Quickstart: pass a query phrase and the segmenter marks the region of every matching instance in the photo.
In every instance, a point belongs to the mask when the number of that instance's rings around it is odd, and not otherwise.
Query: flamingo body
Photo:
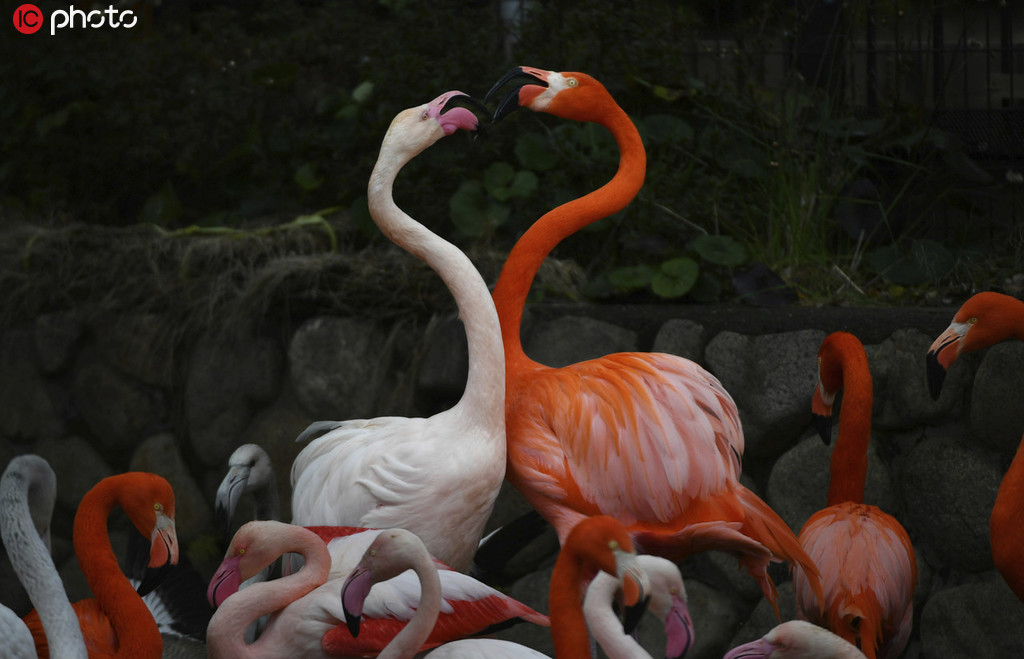
[[[800,564],[813,577],[817,570],[800,547],[792,530],[765,504],[739,482],[744,441],[736,405],[717,379],[698,365],[675,355],[652,353],[620,353],[559,368],[550,368],[528,358],[521,345],[520,328],[527,293],[543,260],[560,241],[585,226],[625,207],[643,185],[646,162],[644,147],[634,124],[596,79],[579,72],[551,72],[522,66],[505,77],[524,76],[532,81],[505,97],[494,116],[505,115],[513,103],[567,119],[596,122],[610,130],[622,153],[617,173],[605,186],[544,214],[517,242],[506,261],[493,294],[501,326],[506,363],[507,478],[555,528],[562,543],[579,520],[598,514],[621,518],[641,550],[679,560],[694,552],[714,548],[738,552],[749,572],[759,580],[766,595],[775,602],[775,591],[765,571],[769,560],[787,560]]]
[[[106,657],[132,659],[160,658],[163,644],[157,624],[140,594],[151,589],[148,575],[137,591],[121,571],[113,552],[107,530],[107,517],[117,504],[124,510],[139,532],[151,541],[149,568],[158,570],[177,564],[179,553],[174,524],[174,494],[166,480],[154,474],[139,472],[128,472],[103,479],[84,496],[75,515],[73,530],[73,543],[80,566],[95,597],[73,604],[90,658]],[[40,658],[50,657],[39,615],[34,611],[24,618],[35,638]]]
[[[913,624],[913,594],[917,579],[916,564],[910,537],[897,520],[877,507],[863,503],[873,397],[872,384],[866,353],[860,341],[852,334],[837,331],[825,338],[818,354],[819,380],[812,398],[812,411],[824,423],[820,429],[824,440],[832,439],[829,424],[837,391],[844,390],[837,442],[831,458],[828,506],[810,517],[799,534],[800,543],[820,570],[823,595],[815,594],[799,566],[793,573],[798,616],[821,626],[859,647],[869,659],[897,657],[905,647]]]
[[[380,228],[393,241],[427,263],[442,277],[455,299],[467,333],[469,352],[469,373],[464,394],[455,406],[428,418],[385,417],[313,424],[308,431],[329,430],[301,450],[291,470],[293,523],[298,524],[410,529],[423,539],[431,553],[458,570],[467,570],[505,474],[504,361],[497,316],[486,284],[470,260],[458,248],[429,231],[398,208],[392,197],[392,185],[402,166],[440,138],[459,129],[474,130],[478,122],[467,109],[447,107],[451,100],[466,97],[459,92],[449,92],[424,105],[401,112],[393,121],[386,134],[368,188],[369,211]]]
[[[1024,302],[1010,296],[992,292],[983,292],[970,297],[956,313],[949,327],[938,336],[930,347],[926,357],[929,387],[933,397],[938,398],[946,372],[962,353],[982,349],[1008,339],[1024,340]],[[1022,440],[1000,485],[990,519],[990,539],[994,564],[1006,582],[1020,600],[1024,601],[1024,529],[1019,520],[1024,507],[1024,436]]]

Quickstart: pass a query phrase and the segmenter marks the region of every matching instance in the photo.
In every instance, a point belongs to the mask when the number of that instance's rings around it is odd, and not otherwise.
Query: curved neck
[[[617,579],[603,572],[598,572],[587,589],[583,604],[583,612],[587,627],[607,656],[619,658],[650,659],[651,655],[645,651],[633,637],[624,633],[621,623],[612,608],[612,603],[619,584]]]
[[[426,263],[441,277],[454,298],[467,335],[469,369],[464,393],[456,407],[488,426],[504,425],[504,356],[497,314],[487,286],[471,260],[458,248],[427,229],[399,208],[393,198],[393,184],[400,169],[408,162],[408,158],[395,157],[385,141],[370,179],[368,190],[369,210],[376,224],[389,239]]]
[[[582,609],[582,592],[585,584],[593,575],[592,571],[586,569],[580,556],[568,545],[564,545],[556,561],[549,587],[549,607],[550,627],[556,656],[560,659],[589,659],[591,655],[586,624]]]
[[[0,484],[0,530],[13,570],[26,590],[43,626],[51,656],[85,659],[88,655],[77,617],[68,599],[57,570],[41,536],[48,531],[49,518],[55,496],[55,480],[52,474],[13,472],[9,466]],[[33,524],[31,510],[45,510],[46,527],[38,528]]]
[[[440,610],[442,595],[440,580],[436,567],[430,557],[425,554],[417,556],[417,563],[411,566],[419,578],[421,589],[421,595],[419,605],[414,615],[398,634],[393,638],[379,655],[377,659],[411,659],[427,640],[437,620]]]
[[[117,651],[112,657],[122,658],[159,657],[162,651],[162,639],[155,620],[144,602],[120,569],[109,540],[107,520],[115,505],[120,505],[122,494],[121,481],[106,479],[98,484],[83,497],[74,520],[73,531],[73,543],[79,564],[99,607],[109,620],[117,639]]]
[[[288,535],[277,539],[281,543],[272,552],[276,557],[291,552],[300,554],[304,560],[302,568],[292,574],[271,581],[253,584],[233,594],[217,609],[208,626],[207,649],[212,659],[274,659],[290,655],[289,649],[294,647],[288,638],[283,638],[281,634],[295,631],[268,627],[256,641],[247,645],[244,638],[245,630],[262,616],[279,612],[325,583],[329,575],[331,560],[325,544],[318,536],[301,527],[290,527]]]
[[[872,381],[865,353],[862,347],[858,350],[845,350],[839,353],[840,368],[842,372],[843,394],[840,412],[838,437],[830,460],[830,478],[827,502],[829,506],[844,502],[863,503],[865,482],[867,470],[867,452],[870,439],[873,398]]]
[[[613,103],[609,103],[606,118],[600,123],[611,132],[620,151],[619,167],[613,178],[601,188],[549,211],[534,223],[519,240],[510,252],[494,289],[493,297],[500,321],[507,365],[529,363],[521,344],[520,329],[525,303],[534,279],[543,261],[559,242],[587,225],[621,210],[634,198],[643,184],[646,165],[646,157],[642,141],[635,126],[623,110]]]

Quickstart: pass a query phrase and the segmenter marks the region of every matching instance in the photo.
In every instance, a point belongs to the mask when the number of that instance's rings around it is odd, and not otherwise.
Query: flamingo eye
[[[613,551],[615,551],[619,549],[619,545],[617,541],[613,540],[610,540],[608,544],[609,548]]]
[[[578,80],[574,78],[568,78],[566,83],[568,87],[576,87],[578,84]]]
[[[158,503],[154,503],[154,509],[156,512],[160,512],[164,509],[163,508],[162,504]]]
[[[427,120],[429,117],[429,112],[426,110],[424,110],[421,115],[421,120]]]
[[[238,553],[240,555],[246,554],[245,553],[245,548],[239,548]]]
[[[973,325],[974,323],[975,325],[978,321],[978,318],[976,317],[972,317],[968,322]]]

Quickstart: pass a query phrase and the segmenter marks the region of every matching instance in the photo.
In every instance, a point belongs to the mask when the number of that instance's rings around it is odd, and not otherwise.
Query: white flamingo
[[[363,614],[364,633],[355,639],[346,627],[347,619],[339,595],[344,578],[332,575],[332,560],[320,528],[311,529],[274,521],[254,521],[243,525],[235,535],[221,565],[209,584],[208,597],[218,608],[206,632],[210,657],[246,658],[291,656],[314,657],[353,656],[375,656],[415,614],[421,597],[420,584],[413,574],[402,574],[382,584],[369,598]],[[524,620],[547,625],[547,617],[459,572],[442,569],[439,578],[444,610],[425,643],[428,647]],[[239,583],[286,552],[300,553],[305,564],[294,574],[239,590]],[[388,531],[353,529],[348,553],[333,564],[336,569],[344,563],[354,566],[374,539]],[[243,633],[255,619],[267,615],[270,621],[256,642],[246,645]],[[344,537],[330,540],[335,547],[343,544]]]
[[[723,659],[866,659],[865,655],[853,645],[829,631],[812,623],[800,620],[790,620],[775,627],[761,638],[730,650]]]
[[[215,510],[217,519],[222,531],[226,530],[243,495],[250,494],[254,505],[253,519],[272,519],[276,520],[280,518],[278,491],[271,459],[263,448],[255,444],[243,444],[232,453],[228,461],[228,471],[217,490],[215,502]]]
[[[14,571],[25,588],[42,624],[51,656],[72,659],[86,659],[87,651],[78,619],[69,601],[50,554],[50,521],[56,494],[56,477],[48,463],[37,455],[22,455],[11,460],[0,479],[0,532]],[[6,607],[0,607],[0,635],[6,645],[2,655],[17,658],[24,657],[37,658],[36,648],[29,628]]]
[[[455,299],[467,333],[469,370],[464,394],[455,406],[428,418],[387,417],[312,424],[297,441],[323,430],[329,431],[307,445],[295,459],[291,471],[293,524],[382,528],[403,527],[417,533],[433,555],[460,572],[468,569],[505,473],[504,358],[497,315],[485,282],[465,253],[408,217],[394,202],[391,191],[398,172],[413,157],[444,136],[461,129],[474,130],[478,119],[465,108],[449,107],[450,101],[468,98],[460,92],[447,92],[429,103],[403,111],[393,121],[386,134],[368,186],[369,209],[377,225],[393,241],[431,266],[442,278]]]
[[[649,584],[650,599],[645,608],[662,621],[666,638],[665,655],[667,659],[678,659],[684,656],[693,643],[694,629],[687,605],[686,590],[678,567],[672,562],[661,557],[650,555],[638,555],[636,559],[640,569],[646,574]],[[583,609],[588,628],[607,656],[616,659],[648,659],[652,656],[643,648],[631,634],[627,634],[611,606],[620,588],[620,581],[606,572],[598,572],[588,587],[584,600]]]

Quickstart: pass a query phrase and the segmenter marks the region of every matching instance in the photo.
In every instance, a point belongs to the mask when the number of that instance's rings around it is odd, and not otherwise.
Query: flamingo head
[[[450,135],[459,130],[476,131],[479,126],[479,121],[474,113],[464,106],[469,106],[486,111],[482,104],[464,93],[454,90],[441,94],[430,102],[404,110],[394,118],[383,139],[382,152],[385,148],[399,154],[407,161],[424,150],[443,137]]]
[[[604,114],[602,107],[612,99],[605,87],[593,77],[581,72],[558,72],[529,67],[516,67],[510,71],[492,87],[485,98],[485,103],[499,89],[512,80],[525,80],[511,89],[498,105],[492,120],[497,122],[520,107],[526,107],[537,112],[543,112],[571,120],[599,122]]]
[[[252,577],[271,564],[280,556],[289,551],[299,551],[294,545],[294,532],[307,533],[305,529],[281,522],[270,520],[258,520],[246,523],[237,530],[226,551],[224,559],[211,579],[207,593],[208,599],[213,606],[218,606],[230,595],[239,589],[242,582]]]
[[[643,612],[648,609],[663,623],[666,638],[665,655],[667,659],[682,658],[693,644],[695,636],[693,623],[688,608],[686,589],[679,569],[673,562],[661,557],[650,555],[641,555],[638,559],[647,579],[650,596],[642,607],[627,607],[625,611],[626,618],[623,626],[625,633],[631,634]],[[635,611],[636,619],[632,617]]]
[[[820,627],[802,620],[790,620],[775,627],[761,638],[735,648],[728,652],[723,659],[817,659],[823,657],[865,657],[856,648],[843,639]]]
[[[650,590],[649,580],[637,560],[633,541],[625,527],[616,519],[606,516],[594,516],[581,521],[572,529],[566,539],[565,545],[572,545],[576,554],[584,564],[595,570],[601,570],[618,578],[625,606],[634,606],[646,599]]]
[[[131,488],[132,496],[121,499],[122,507],[139,532],[151,541],[150,558],[142,580],[137,589],[140,595],[148,594],[179,561],[179,549],[174,521],[175,507],[174,493],[169,483],[163,478],[154,474],[138,472],[123,475],[131,480],[127,486]]]
[[[950,325],[933,342],[926,355],[927,374],[930,393],[935,400],[939,397],[946,373],[954,361],[963,353],[987,347],[1015,335],[1015,321],[1020,312],[1020,301],[1010,296],[993,292],[983,292],[974,295],[965,302],[956,313]]]
[[[245,444],[236,449],[229,459],[228,471],[217,490],[215,501],[215,518],[223,534],[228,532],[231,519],[243,494],[268,485],[273,477],[268,457],[263,449],[253,444]]]
[[[346,624],[353,637],[357,637],[360,630],[361,616],[365,601],[373,585],[394,577],[417,564],[420,558],[426,557],[430,560],[428,551],[417,535],[402,529],[388,529],[380,533],[369,546],[357,565],[349,575],[341,589],[341,598]]]

